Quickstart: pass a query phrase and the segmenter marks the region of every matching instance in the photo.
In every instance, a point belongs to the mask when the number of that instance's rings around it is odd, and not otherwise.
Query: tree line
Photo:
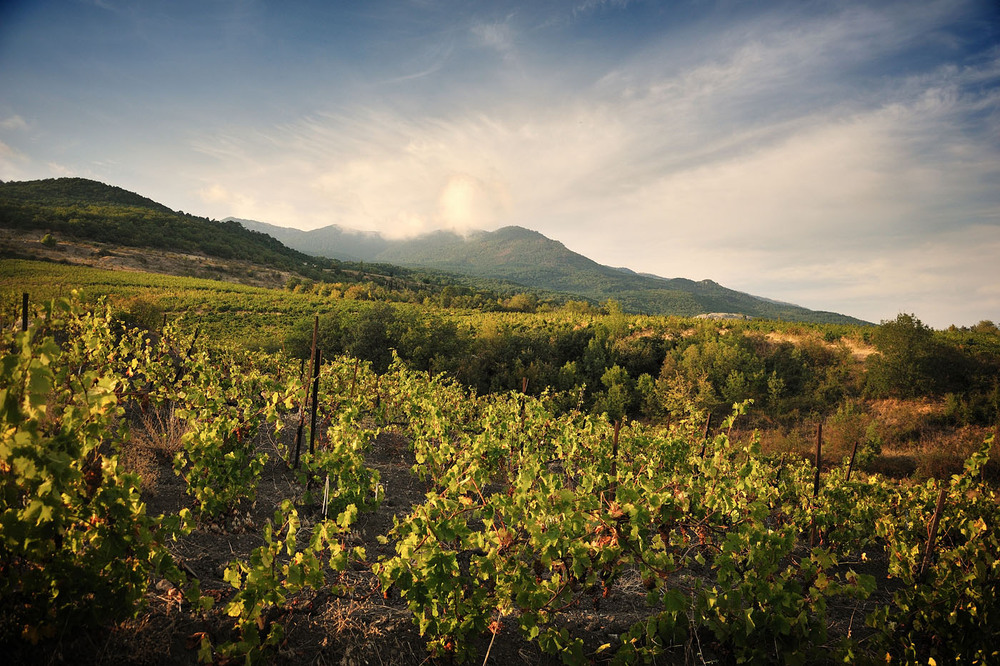
[[[562,310],[567,316],[506,316],[480,312],[458,318],[445,312],[401,307],[379,301],[329,313],[320,318],[318,345],[324,356],[347,354],[371,362],[378,373],[390,367],[394,353],[413,368],[447,374],[480,394],[525,389],[533,395],[547,394],[554,405],[564,409],[579,408],[606,413],[613,421],[624,417],[662,420],[681,415],[692,408],[723,416],[736,403],[752,398],[756,411],[773,422],[790,422],[812,414],[832,414],[852,399],[929,397],[946,399],[946,416],[958,425],[994,423],[1000,410],[1000,331],[989,321],[972,328],[935,332],[910,313],[871,328],[802,327],[794,340],[775,334],[781,325],[756,322],[712,322],[625,315],[611,303],[610,314],[582,316],[573,302]],[[295,355],[308,357],[312,339],[312,321],[303,321],[286,337],[286,348]],[[856,357],[840,330],[846,330],[860,343],[870,344],[876,351],[863,360]]]

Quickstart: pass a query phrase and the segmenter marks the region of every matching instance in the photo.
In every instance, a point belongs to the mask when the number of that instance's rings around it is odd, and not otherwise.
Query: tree
[[[1000,329],[992,320],[982,320],[971,328],[973,332],[985,334],[994,334],[992,335],[1000,334]]]
[[[518,293],[503,301],[503,308],[517,312],[524,312],[528,313],[537,311],[538,303],[537,297],[533,294],[525,293]]]
[[[356,314],[347,326],[348,342],[345,351],[351,356],[370,361],[374,370],[383,374],[392,362],[392,350],[399,347],[398,317],[394,308],[387,304],[379,303],[363,309]]]
[[[913,314],[901,313],[893,320],[883,320],[872,336],[872,343],[879,352],[869,358],[867,387],[875,396],[913,397],[927,393],[929,389],[929,380],[927,368],[933,345],[932,331]]]
[[[936,339],[933,331],[912,314],[900,313],[895,320],[883,321],[872,335],[872,342],[879,352],[869,357],[866,387],[869,393],[877,396],[914,397],[942,393],[954,387],[963,385],[968,368],[968,361],[958,349],[940,342]]]
[[[607,390],[599,394],[595,406],[595,411],[599,413],[606,413],[609,421],[613,422],[618,421],[634,411],[636,404],[635,382],[628,374],[626,370],[618,365],[614,365],[603,373],[601,381]]]

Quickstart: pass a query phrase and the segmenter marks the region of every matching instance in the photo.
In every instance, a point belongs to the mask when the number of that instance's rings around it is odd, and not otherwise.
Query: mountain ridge
[[[597,302],[614,299],[628,311],[652,314],[674,314],[686,316],[724,312],[764,318],[825,323],[868,324],[862,320],[838,313],[813,310],[797,305],[729,289],[712,280],[695,281],[687,278],[671,278],[636,272],[628,268],[605,266],[534,230],[512,225],[492,231],[477,230],[463,236],[451,231],[437,231],[406,240],[388,239],[374,232],[359,232],[332,225],[307,232],[257,221],[227,218],[268,234],[295,249],[335,259],[386,263],[409,267],[440,270],[482,278],[499,279],[534,288],[585,298]]]
[[[494,231],[474,231],[462,236],[452,231],[438,231],[408,240],[387,239],[376,233],[353,231],[333,225],[311,232],[233,218],[218,221],[181,212],[122,188],[82,178],[61,178],[32,181],[0,182],[0,226],[23,230],[34,229],[113,244],[157,250],[191,252],[224,259],[254,262],[322,281],[337,271],[338,260],[385,265],[391,275],[394,266],[449,274],[436,279],[503,285],[504,292],[516,289],[599,303],[614,299],[625,312],[688,316],[715,313],[731,313],[761,318],[821,323],[865,324],[869,322],[837,313],[817,311],[729,289],[711,280],[694,281],[686,278],[665,278],[602,265],[531,229],[511,225]]]

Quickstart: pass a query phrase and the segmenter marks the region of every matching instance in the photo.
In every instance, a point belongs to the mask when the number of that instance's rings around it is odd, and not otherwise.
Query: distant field
[[[176,276],[132,270],[111,270],[53,262],[13,259],[0,262],[0,317],[7,322],[19,317],[23,293],[28,292],[32,303],[37,304],[79,291],[83,301],[96,303],[102,297],[124,312],[150,306],[173,320],[180,317],[185,328],[200,328],[205,339],[218,344],[276,350],[296,325],[314,316],[360,309],[366,302],[311,293],[259,287],[218,280]],[[599,315],[581,315],[563,311],[536,314],[516,313],[488,313],[459,309],[450,310],[395,302],[392,306],[400,311],[434,313],[477,329],[494,325],[518,328],[535,328],[547,322],[566,324],[571,322],[588,323]],[[632,316],[637,321],[649,321],[653,318]]]
[[[74,289],[79,290],[85,302],[95,302],[103,296],[125,312],[142,304],[151,305],[172,320],[180,317],[187,327],[201,327],[204,338],[225,344],[234,343],[250,347],[278,347],[297,319],[329,310],[332,306],[319,297],[205,279],[180,277],[132,271],[115,271],[37,261],[5,260],[0,266],[0,311],[5,320],[18,316],[22,293],[27,292],[34,304],[70,294]]]

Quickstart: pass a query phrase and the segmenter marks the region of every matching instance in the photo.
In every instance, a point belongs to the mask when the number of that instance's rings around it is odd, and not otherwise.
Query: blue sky
[[[877,321],[910,311],[934,327],[1000,319],[1000,5],[994,0],[787,2],[595,0],[475,3],[443,0],[313,2],[142,0],[0,2],[0,180],[22,180],[70,175],[92,178],[136,191],[176,209],[220,219],[229,215],[307,229],[332,224],[402,236],[438,229],[492,229],[512,224],[533,228],[602,263],[673,277],[708,278],[742,291]]]

